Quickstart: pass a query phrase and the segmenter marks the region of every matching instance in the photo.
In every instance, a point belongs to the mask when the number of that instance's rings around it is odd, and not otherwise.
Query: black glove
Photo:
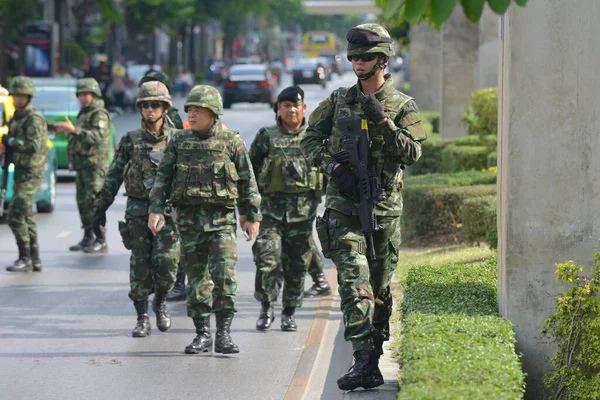
[[[332,155],[332,156],[337,162],[341,164],[345,164],[349,162],[350,160],[350,153],[346,150],[342,150]]]
[[[97,237],[102,235],[103,229],[106,225],[106,212],[104,211],[96,211],[94,214],[92,221],[92,227],[94,232]]]
[[[354,192],[357,186],[357,177],[348,169],[344,167],[345,166],[341,164],[331,172],[331,176],[333,179],[341,194],[343,194],[350,197],[354,197]]]
[[[385,108],[383,104],[376,98],[374,94],[369,94],[365,99],[362,105],[362,110],[367,119],[371,120],[372,122],[377,123],[386,117],[385,112]]]

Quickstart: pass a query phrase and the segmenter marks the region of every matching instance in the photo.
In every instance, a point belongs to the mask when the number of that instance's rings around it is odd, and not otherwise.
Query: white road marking
[[[72,231],[64,231],[60,233],[55,237],[60,239],[68,237],[72,235]]]

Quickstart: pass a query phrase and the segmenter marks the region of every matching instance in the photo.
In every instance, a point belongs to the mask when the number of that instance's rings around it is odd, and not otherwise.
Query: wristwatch
[[[329,175],[331,175],[335,166],[338,163],[334,160],[333,160],[327,165],[326,169],[326,173]]]

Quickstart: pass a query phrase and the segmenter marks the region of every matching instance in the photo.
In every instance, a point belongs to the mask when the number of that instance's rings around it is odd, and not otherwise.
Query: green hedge
[[[497,227],[496,223],[497,209],[496,203],[497,199],[496,196],[483,196],[464,200],[461,210],[462,232],[464,238],[469,242],[478,241],[487,241],[492,249],[497,247]]]
[[[427,111],[423,111],[425,112],[420,112],[421,117],[424,124],[431,126],[431,130],[427,130],[428,135],[434,134],[439,134],[440,116],[440,112]]]
[[[422,148],[422,155],[418,161],[413,165],[406,167],[406,175],[409,176],[439,172],[441,171],[441,159],[440,155],[442,150],[448,145],[452,143],[451,139],[444,138],[437,134],[430,135],[430,131],[427,131],[428,139],[421,144]]]
[[[519,358],[515,352],[515,337],[512,323],[498,315],[496,291],[497,269],[495,259],[484,263],[470,264],[457,264],[440,267],[416,267],[409,270],[406,278],[404,299],[402,307],[402,341],[400,347],[401,372],[399,399],[522,399],[524,392],[524,377]]]
[[[412,187],[421,185],[430,186],[468,186],[475,185],[496,184],[496,174],[494,171],[485,171],[468,171],[442,174],[438,173],[412,176],[405,178],[405,191],[410,190]]]
[[[465,200],[471,198],[496,194],[496,184],[465,186],[437,186],[419,185],[411,186],[407,183],[403,193],[404,209],[402,217],[402,234],[404,238],[436,236],[459,233],[461,222],[461,208]]]
[[[476,135],[480,136],[491,135],[497,135],[498,98],[497,87],[480,90],[471,94],[471,106],[462,117],[462,121],[467,124],[470,135]]]
[[[489,151],[485,146],[459,146],[452,144],[445,147],[440,153],[441,163],[441,172],[451,172],[475,170],[482,170],[487,168],[487,164]]]
[[[497,166],[497,152],[493,152],[488,154],[487,165],[488,168],[495,167]]]

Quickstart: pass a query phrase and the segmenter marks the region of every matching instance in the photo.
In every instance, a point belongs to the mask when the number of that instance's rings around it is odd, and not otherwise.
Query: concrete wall
[[[441,89],[441,33],[434,30],[425,24],[411,26],[409,34],[411,43],[410,58],[410,73],[411,95],[416,101],[421,111],[440,111]]]
[[[597,103],[600,84],[597,71],[600,64],[600,52],[595,51],[600,33],[600,3],[596,0],[577,0],[577,7],[564,7],[564,0],[530,1],[525,8],[512,7],[502,21],[501,74],[499,144],[499,294],[500,313],[516,324],[517,350],[524,353],[524,367],[528,375],[527,398],[542,398],[542,376],[549,368],[547,358],[552,356],[552,348],[544,343],[541,336],[544,320],[554,311],[556,296],[566,288],[556,283],[554,274],[556,262],[572,259],[584,265],[590,265],[593,252],[600,250],[600,158],[593,155],[600,147],[600,114]]]
[[[470,94],[478,89],[478,70],[479,30],[478,25],[467,20],[461,7],[457,7],[442,29],[442,42],[441,105],[441,120],[440,131],[443,136],[449,138],[462,136],[467,134],[467,127],[461,121],[461,116],[470,105]]]
[[[486,3],[485,9],[479,22],[479,39],[478,62],[478,89],[498,86],[499,41],[499,25],[500,17],[491,10]]]

